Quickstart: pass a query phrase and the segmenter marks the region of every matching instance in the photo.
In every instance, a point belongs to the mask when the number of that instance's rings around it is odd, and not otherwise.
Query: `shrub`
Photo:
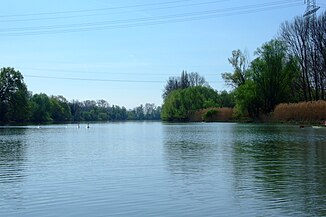
[[[235,111],[231,108],[224,108],[226,107],[220,108],[218,108],[214,107],[216,108],[211,108],[199,110],[196,111],[191,113],[190,115],[190,119],[188,120],[197,122],[201,121],[218,122],[223,122],[232,121],[233,119],[233,111]]]
[[[218,114],[218,110],[216,109],[210,109],[206,111],[203,115],[203,120],[207,122],[213,121],[215,116]]]

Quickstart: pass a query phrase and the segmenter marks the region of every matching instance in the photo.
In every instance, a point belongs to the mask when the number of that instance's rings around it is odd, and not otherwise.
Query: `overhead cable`
[[[155,25],[200,20],[221,17],[260,12],[263,11],[283,8],[290,7],[299,6],[299,4],[295,2],[291,3],[280,1],[276,1],[274,2],[266,3],[243,6],[228,8],[196,12],[191,12],[179,14],[168,15],[164,15],[152,17],[147,17],[131,19],[117,20],[72,24],[50,25],[46,26],[18,27],[0,29],[0,35],[8,35],[13,36],[30,35],[51,34],[73,32],[77,32],[99,30],[107,29],[126,28]]]

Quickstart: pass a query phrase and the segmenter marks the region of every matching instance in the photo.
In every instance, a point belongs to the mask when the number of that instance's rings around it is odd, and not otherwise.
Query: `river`
[[[15,127],[0,127],[0,216],[13,217],[60,216],[218,216],[326,216],[326,129],[315,129],[308,127],[301,129],[297,126],[285,125],[244,124],[226,123],[198,123],[170,124],[158,122],[120,122],[116,123],[95,123],[86,128],[86,124],[81,124],[79,129],[74,125],[58,125]]]

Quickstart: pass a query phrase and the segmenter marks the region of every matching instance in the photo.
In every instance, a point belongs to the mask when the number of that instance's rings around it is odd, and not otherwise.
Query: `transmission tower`
[[[307,7],[305,12],[303,16],[308,18],[313,17],[315,17],[316,13],[320,8],[319,6],[316,6],[316,0],[304,0],[304,3],[307,4]]]

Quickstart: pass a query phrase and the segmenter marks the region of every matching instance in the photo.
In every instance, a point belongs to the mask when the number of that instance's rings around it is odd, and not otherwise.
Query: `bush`
[[[224,108],[211,108],[199,110],[196,111],[191,113],[190,116],[189,120],[191,121],[198,122],[202,121],[213,122],[225,122],[232,121],[233,119],[233,117],[234,109],[230,108],[222,107]]]
[[[203,120],[207,122],[213,121],[215,116],[217,116],[218,112],[218,110],[216,109],[210,109],[204,113],[203,116]]]

